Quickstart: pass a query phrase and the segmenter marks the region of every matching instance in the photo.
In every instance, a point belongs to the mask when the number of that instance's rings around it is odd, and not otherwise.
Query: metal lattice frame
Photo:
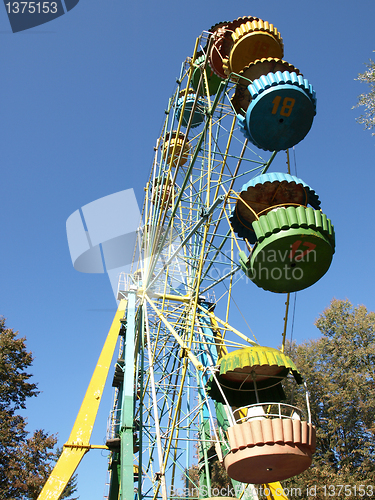
[[[184,95],[184,106],[187,96],[180,89],[189,88],[197,47],[205,45],[204,35],[197,42],[193,57],[183,64],[178,86],[169,103],[161,137],[157,142],[154,162],[147,187],[143,211],[143,223],[134,257],[132,278],[137,294],[137,320],[134,365],[125,369],[125,375],[135,367],[134,418],[139,450],[127,458],[139,471],[135,485],[139,499],[174,498],[174,489],[195,488],[185,472],[199,459],[201,484],[210,485],[209,450],[216,440],[218,453],[226,446],[223,434],[217,431],[215,405],[206,398],[204,386],[218,359],[230,347],[240,347],[254,342],[228,324],[231,294],[238,269],[237,253],[240,248],[248,250],[246,243],[238,239],[231,229],[229,219],[236,196],[233,187],[235,180],[267,169],[274,156],[267,162],[249,149],[236,124],[236,117],[230,101],[235,86],[230,80],[224,81],[215,97],[198,93],[184,133],[185,137],[178,157],[176,145],[169,143],[169,149],[163,149],[167,136],[181,131],[184,108],[180,111],[180,121],[176,115],[177,101]],[[205,120],[198,130],[190,127],[198,99],[205,102]],[[127,491],[120,487],[120,498],[127,498],[134,485]],[[188,146],[190,154],[186,164],[181,160]],[[217,315],[208,306],[220,302]],[[202,90],[207,82],[203,71],[200,82]],[[135,333],[127,329],[127,336]]]

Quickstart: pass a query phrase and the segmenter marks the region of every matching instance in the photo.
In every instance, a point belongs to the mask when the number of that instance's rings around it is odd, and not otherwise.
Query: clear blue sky
[[[129,188],[134,188],[140,206],[153,157],[153,149],[164,119],[164,113],[183,60],[192,54],[196,37],[218,22],[248,15],[257,16],[274,24],[280,30],[285,46],[285,59],[301,70],[317,92],[318,110],[311,132],[295,149],[298,176],[316,190],[322,202],[322,208],[335,225],[337,248],[330,271],[313,287],[298,293],[293,336],[298,341],[318,336],[313,321],[333,298],[347,298],[355,304],[363,303],[371,310],[375,310],[374,224],[375,138],[354,121],[361,111],[352,109],[357,96],[367,88],[354,80],[375,49],[375,4],[373,0],[310,2],[298,0],[255,2],[211,0],[183,2],[172,1],[80,0],[79,4],[67,14],[45,25],[17,34],[11,32],[5,9],[0,9],[1,122],[1,270],[0,313],[7,318],[7,324],[27,337],[27,344],[35,357],[32,371],[42,393],[29,404],[26,413],[30,430],[42,428],[51,433],[58,433],[60,446],[66,441],[113,317],[116,305],[107,275],[79,274],[71,264],[65,230],[66,219],[78,208],[101,197]],[[276,347],[280,340],[283,327],[284,297],[264,292],[251,283],[242,293],[241,306],[252,329],[262,343]],[[107,466],[105,453],[90,451],[78,469],[80,500],[95,500],[103,497]],[[109,380],[91,442],[101,445],[105,438],[107,415],[111,407],[112,388]],[[280,155],[274,168],[285,171],[284,155]],[[246,329],[239,316],[233,315],[237,328]]]

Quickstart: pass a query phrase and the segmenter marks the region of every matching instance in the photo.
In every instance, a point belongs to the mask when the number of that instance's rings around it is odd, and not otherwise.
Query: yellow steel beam
[[[90,439],[105,384],[113,356],[121,326],[120,320],[124,317],[127,301],[121,300],[99,358],[70,435],[68,441],[64,446],[63,451],[42,490],[38,497],[38,500],[58,500],[84,455],[92,448],[96,447],[89,444]]]
[[[285,494],[282,486],[280,482],[272,482],[274,483],[269,483],[263,484],[264,492],[268,500],[288,500],[288,498]]]
[[[224,344],[224,337],[226,337],[222,335],[218,325],[218,323],[214,314],[213,313],[209,313],[211,322],[213,328],[216,347],[218,358],[218,360],[222,358],[224,355],[228,353],[227,347]]]

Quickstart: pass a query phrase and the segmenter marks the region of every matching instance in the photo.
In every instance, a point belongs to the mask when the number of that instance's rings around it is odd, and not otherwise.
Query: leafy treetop
[[[370,92],[361,94],[358,97],[358,102],[353,108],[364,106],[364,114],[357,118],[357,122],[363,124],[365,129],[371,129],[375,127],[375,63],[371,60],[366,64],[367,68],[367,71],[360,73],[356,79],[361,82],[368,84],[370,88]],[[371,134],[375,136],[375,133]]]

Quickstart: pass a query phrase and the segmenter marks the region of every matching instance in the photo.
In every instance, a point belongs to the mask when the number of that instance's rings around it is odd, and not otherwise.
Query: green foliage
[[[211,487],[214,491],[215,488],[221,491],[221,490],[231,492],[232,488],[232,483],[231,479],[228,475],[223,465],[222,465],[217,458],[216,460],[212,462],[211,467]]]
[[[220,491],[224,490],[231,495],[233,494],[232,488],[233,488],[231,480],[226,471],[223,465],[219,461],[217,457],[210,460],[209,465],[211,485],[211,491],[214,492],[218,490]],[[193,493],[199,490],[200,485],[199,476],[199,468],[198,464],[194,464],[189,468],[187,472],[188,480],[188,487],[189,491]],[[182,479],[185,479],[185,473],[182,477]]]
[[[5,319],[0,317],[0,409],[13,412],[20,408],[25,408],[25,402],[28,397],[36,396],[38,393],[36,384],[32,384],[27,381],[33,376],[25,371],[32,365],[32,357],[31,353],[26,351],[25,338],[16,339],[18,333],[5,327]]]
[[[289,487],[300,487],[302,492],[306,492],[306,488],[316,485],[317,493],[316,500],[326,498],[323,487],[331,485],[351,485],[353,491],[361,485],[365,486],[363,498],[371,498],[375,493],[370,487],[375,484],[375,448],[374,435],[375,431],[374,416],[375,392],[375,313],[369,311],[363,306],[354,307],[349,301],[333,300],[328,308],[320,315],[315,324],[322,334],[321,338],[298,345],[288,345],[288,352],[302,373],[309,388],[312,420],[317,429],[317,450],[311,467],[301,475],[282,483]],[[299,406],[304,407],[304,398],[302,392],[297,395]],[[345,497],[344,490],[340,496]]]
[[[231,479],[228,475],[223,465],[219,460],[215,452],[211,451],[214,449],[214,438],[213,438],[212,445],[208,452],[209,462],[208,462],[211,485],[211,492],[226,490],[231,497],[234,494],[232,488],[233,488]],[[194,464],[182,475],[181,479],[184,481],[188,478],[187,488],[193,496],[201,487],[203,492],[205,483],[202,485],[200,482],[200,470],[198,464]]]
[[[370,88],[370,92],[366,94],[362,94],[358,96],[358,103],[354,107],[364,106],[364,114],[357,118],[357,122],[365,125],[364,129],[371,129],[375,127],[375,63],[371,60],[366,65],[368,69],[364,73],[360,73],[356,79],[361,82],[368,84]],[[375,136],[375,133],[371,134]]]
[[[17,444],[9,455],[9,464],[7,472],[7,485],[5,485],[4,491],[11,491],[14,499],[20,498],[25,499],[36,500],[51,470],[51,464],[55,455],[52,450],[56,442],[55,436],[48,436],[43,430],[37,430],[31,437],[23,440]]]
[[[184,473],[181,477],[182,480],[185,481],[187,476],[188,480],[187,487],[189,491],[193,491],[194,489],[199,488],[199,469],[198,464],[193,464],[187,471],[186,469]]]
[[[4,318],[0,317],[0,498],[10,500],[36,500],[45,482],[51,471],[57,455],[53,450],[57,440],[55,436],[49,435],[42,430],[36,430],[30,438],[26,428],[26,420],[16,411],[26,408],[27,399],[38,395],[37,385],[28,381],[32,375],[28,372],[33,360],[31,353],[27,351],[24,338],[17,338],[18,333],[6,327]],[[74,482],[72,488],[60,498],[68,498],[76,490]]]

